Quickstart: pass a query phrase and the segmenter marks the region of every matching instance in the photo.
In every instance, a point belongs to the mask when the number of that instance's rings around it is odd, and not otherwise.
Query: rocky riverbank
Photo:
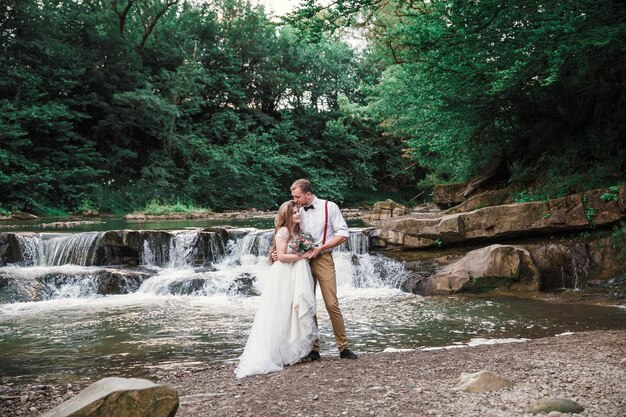
[[[626,330],[575,333],[518,343],[478,346],[468,348],[362,354],[357,361],[340,360],[337,356],[323,356],[321,361],[298,364],[287,368],[282,372],[237,379],[233,377],[234,362],[197,367],[193,369],[155,369],[149,380],[174,385],[182,401],[176,417],[225,416],[342,416],[531,416],[523,410],[530,405],[547,398],[564,398],[574,401],[585,409],[578,416],[623,416],[626,412]],[[0,388],[0,416],[36,416],[79,392],[92,380],[66,385],[22,386],[8,382],[6,378]],[[473,393],[453,390],[462,372],[474,373],[483,370],[489,370],[513,382],[512,386],[489,392]],[[562,415],[553,411],[552,416]]]

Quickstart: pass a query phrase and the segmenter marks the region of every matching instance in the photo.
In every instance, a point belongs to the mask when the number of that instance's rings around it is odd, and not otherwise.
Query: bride
[[[314,321],[316,306],[313,281],[308,261],[313,251],[300,254],[294,253],[290,247],[289,242],[300,234],[300,216],[298,206],[292,201],[287,201],[281,205],[275,220],[275,240],[273,245],[278,253],[278,261],[273,263],[265,280],[260,305],[256,313],[251,331],[235,372],[237,378],[283,370],[284,365],[294,364],[310,352],[318,335],[317,327]]]

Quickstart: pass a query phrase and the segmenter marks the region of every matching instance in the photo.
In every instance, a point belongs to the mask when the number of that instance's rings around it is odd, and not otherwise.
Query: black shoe
[[[311,350],[309,354],[303,358],[301,359],[305,360],[309,360],[313,361],[320,360],[321,358],[319,351]]]
[[[347,348],[346,348],[340,352],[340,358],[343,359],[356,359],[359,357],[349,349]]]

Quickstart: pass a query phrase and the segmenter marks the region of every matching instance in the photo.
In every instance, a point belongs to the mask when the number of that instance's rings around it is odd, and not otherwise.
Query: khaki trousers
[[[344,320],[338,303],[337,292],[336,275],[334,261],[331,253],[320,253],[317,257],[310,260],[310,266],[314,280],[314,287],[316,290],[318,282],[325,305],[331,321],[333,330],[337,343],[339,351],[343,351],[348,345],[348,340],[345,329]],[[317,339],[313,349],[319,351],[320,348],[319,339]],[[317,326],[317,316],[315,316],[315,321]]]

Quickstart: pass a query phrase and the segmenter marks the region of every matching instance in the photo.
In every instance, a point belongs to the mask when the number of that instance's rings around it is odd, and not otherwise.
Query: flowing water
[[[70,380],[88,376],[93,379],[106,376],[145,376],[153,368],[193,366],[200,364],[235,360],[242,351],[268,270],[267,255],[272,236],[271,231],[250,228],[229,230],[226,240],[220,235],[202,235],[196,230],[179,230],[158,234],[138,234],[137,266],[95,265],[114,254],[99,249],[108,237],[101,232],[65,233],[15,233],[23,257],[19,262],[0,268],[0,379],[5,380]],[[540,301],[490,297],[449,297],[425,298],[401,292],[399,288],[407,273],[403,263],[369,251],[367,237],[358,229],[351,229],[349,242],[334,253],[338,274],[338,292],[352,348],[358,353],[382,351],[386,349],[415,349],[541,337],[571,331],[626,328],[626,308],[548,303]],[[323,354],[336,354],[332,331],[322,300],[318,295],[318,310]]]

